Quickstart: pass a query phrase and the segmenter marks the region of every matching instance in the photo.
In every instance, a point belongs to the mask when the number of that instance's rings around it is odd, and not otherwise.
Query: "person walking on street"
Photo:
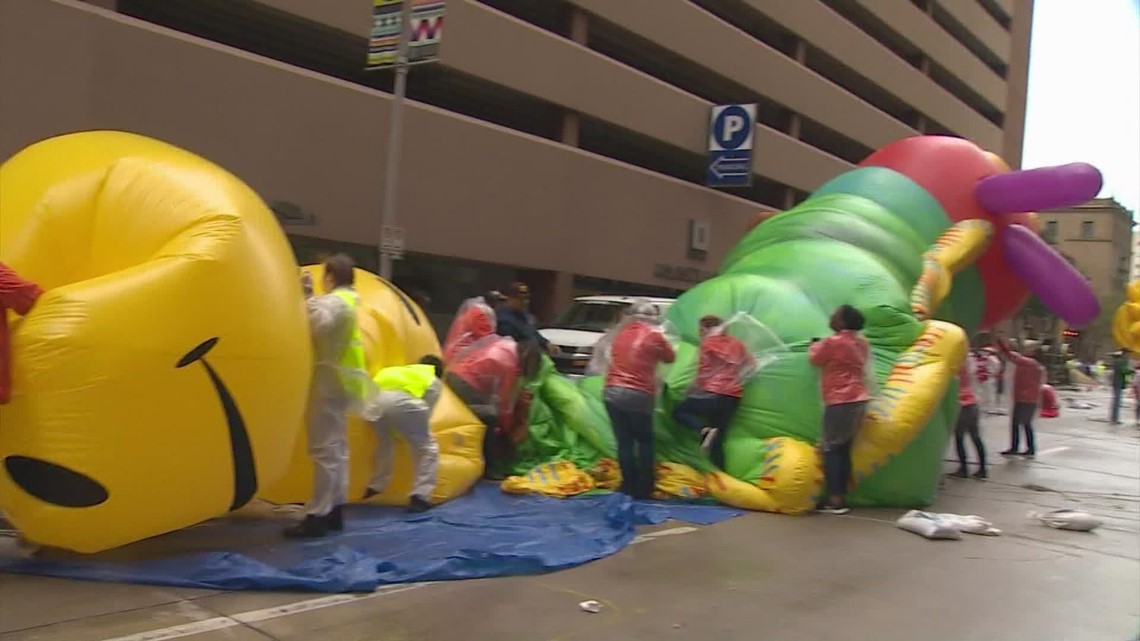
[[[291,538],[315,538],[343,529],[342,506],[347,501],[348,467],[346,415],[354,403],[363,402],[368,384],[368,377],[362,340],[357,321],[357,309],[361,301],[354,289],[354,263],[350,257],[339,253],[325,261],[323,268],[324,295],[314,297],[312,282],[307,273],[302,278],[314,349],[314,372],[310,395],[307,425],[308,450],[313,463],[313,494],[305,509],[305,517],[302,522],[285,530],[285,536]]]
[[[1014,379],[1013,386],[1014,404],[1011,421],[1011,437],[1009,449],[1000,453],[1004,456],[1016,456],[1035,457],[1035,435],[1033,427],[1033,420],[1036,413],[1044,371],[1043,366],[1031,356],[1033,348],[1026,346],[1023,354],[1016,353],[1005,340],[998,338],[998,345],[1004,356],[1014,368]],[[1027,450],[1019,451],[1021,430],[1025,433]]]
[[[742,397],[745,379],[756,368],[756,361],[742,341],[730,335],[721,327],[725,322],[719,317],[710,315],[699,319],[700,336],[698,369],[694,391],[690,393],[674,408],[673,417],[680,424],[696,432],[704,431],[703,446],[708,448],[711,460],[718,468],[725,469],[724,444],[727,438],[728,428]]]
[[[434,356],[425,356],[418,364],[388,367],[380,370],[372,379],[379,392],[369,405],[363,417],[372,425],[377,437],[372,474],[363,499],[368,499],[383,492],[391,482],[395,445],[394,435],[399,434],[408,445],[413,463],[413,481],[407,511],[415,513],[427,511],[432,507],[431,495],[436,483],[439,451],[437,442],[430,429],[430,417],[443,387],[439,379],[443,362]]]
[[[610,350],[610,363],[605,376],[603,398],[617,440],[618,460],[622,475],[621,492],[638,499],[651,499],[655,486],[655,460],[653,415],[656,404],[656,369],[659,363],[672,363],[675,359],[675,352],[658,326],[660,319],[658,309],[649,303],[637,303],[630,308],[630,319],[615,333]]]
[[[984,444],[980,435],[979,425],[980,421],[978,400],[974,392],[969,365],[964,362],[958,375],[959,385],[958,399],[960,410],[955,431],[955,445],[959,463],[959,467],[951,476],[959,478],[965,478],[969,476],[967,455],[964,440],[968,436],[973,443],[978,459],[979,467],[972,477],[979,479],[984,479],[988,476],[986,466],[986,454]]]
[[[867,361],[870,355],[869,345],[860,332],[866,323],[863,316],[856,308],[844,304],[834,312],[830,320],[830,328],[836,333],[825,339],[813,339],[809,351],[809,362],[821,370],[820,382],[824,408],[821,445],[824,462],[826,496],[817,508],[820,512],[832,514],[845,514],[850,511],[845,501],[851,472],[851,445],[863,420],[870,397],[865,377]]]
[[[1112,403],[1110,415],[1110,423],[1114,425],[1120,425],[1120,412],[1124,391],[1128,388],[1130,375],[1132,370],[1129,356],[1130,352],[1126,348],[1113,353],[1112,368]]]
[[[496,334],[513,338],[516,342],[535,341],[541,346],[543,350],[552,355],[557,354],[560,350],[557,346],[549,342],[536,328],[532,318],[528,312],[530,300],[530,293],[529,288],[525,283],[517,282],[510,285],[504,292],[506,302],[497,309]]]

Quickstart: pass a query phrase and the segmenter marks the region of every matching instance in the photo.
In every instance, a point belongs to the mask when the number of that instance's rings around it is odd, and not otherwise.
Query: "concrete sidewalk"
[[[897,529],[893,523],[902,510],[861,510],[844,517],[750,514],[715,526],[694,528],[672,523],[657,527],[623,552],[592,564],[545,576],[391,587],[363,597],[196,591],[0,575],[0,641],[300,640],[342,641],[721,640],[839,640],[908,641],[1131,640],[1140,632],[1140,429],[1092,421],[1107,414],[1107,396],[1092,395],[1099,407],[1087,411],[1065,410],[1061,419],[1038,420],[1038,459],[1003,460],[997,453],[1008,445],[1007,417],[986,417],[983,432],[990,451],[990,481],[948,479],[933,510],[984,516],[1004,531],[1002,536],[933,542]],[[1028,512],[1062,507],[1081,509],[1104,517],[1106,525],[1092,534],[1054,530],[1029,520]],[[577,604],[591,598],[603,603],[599,614],[582,613]]]

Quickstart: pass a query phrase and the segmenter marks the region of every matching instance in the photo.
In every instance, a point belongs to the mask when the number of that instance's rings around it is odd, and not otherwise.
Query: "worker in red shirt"
[[[443,348],[443,356],[445,363],[454,360],[457,355],[477,341],[495,333],[496,321],[496,308],[505,299],[501,293],[494,289],[481,296],[470,299],[463,303],[447,334]]]
[[[0,404],[6,404],[11,398],[11,380],[10,339],[7,324],[7,311],[11,310],[20,315],[27,315],[43,292],[41,288],[34,283],[22,278],[11,268],[0,261]]]
[[[610,351],[610,363],[606,373],[603,397],[618,445],[618,461],[622,474],[621,492],[635,498],[646,499],[651,498],[655,485],[655,463],[653,415],[656,403],[656,370],[659,363],[672,363],[675,359],[675,352],[659,327],[660,317],[656,307],[648,303],[637,303],[631,307],[629,320],[615,333]]]
[[[965,478],[969,476],[966,450],[964,440],[967,435],[972,441],[979,460],[979,469],[972,477],[979,479],[987,479],[985,447],[979,432],[979,409],[978,400],[974,392],[971,378],[970,367],[968,360],[961,365],[958,377],[959,385],[958,398],[960,410],[955,432],[955,445],[959,462],[959,469],[950,475],[959,478]]]
[[[695,431],[704,431],[702,446],[709,450],[711,460],[719,468],[724,469],[724,444],[727,438],[728,427],[739,405],[745,381],[756,369],[756,360],[741,340],[728,334],[720,317],[709,315],[701,318],[699,322],[701,341],[699,347],[698,370],[694,389],[674,408],[673,417],[677,422]]]
[[[846,494],[851,471],[851,445],[858,429],[862,423],[870,396],[866,379],[866,367],[870,354],[869,345],[860,333],[865,323],[863,315],[855,308],[844,304],[834,312],[830,320],[830,328],[836,333],[825,339],[813,339],[809,351],[809,362],[821,370],[820,381],[823,401],[825,405],[821,439],[827,496],[818,507],[819,511],[832,514],[845,514],[850,511],[846,504]]]
[[[998,346],[1003,355],[1014,368],[1013,383],[1014,405],[1011,422],[1011,443],[1009,448],[1000,454],[1004,456],[1020,456],[1031,457],[1035,456],[1035,437],[1033,427],[1033,419],[1036,412],[1041,386],[1044,381],[1044,367],[1032,356],[1034,349],[1026,346],[1023,354],[1016,353],[1003,338],[998,338]],[[1027,449],[1019,452],[1020,433],[1023,428],[1025,433]]]
[[[483,448],[486,474],[490,477],[496,463],[508,456],[513,448],[527,436],[527,419],[530,397],[522,389],[527,381],[536,376],[541,366],[541,348],[532,341],[517,343],[513,338],[491,335],[476,342],[460,353],[446,368],[445,383],[459,396],[486,427]]]

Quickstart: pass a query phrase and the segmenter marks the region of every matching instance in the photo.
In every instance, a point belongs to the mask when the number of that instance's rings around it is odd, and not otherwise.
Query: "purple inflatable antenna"
[[[1078,162],[1059,166],[1015,171],[993,175],[980,180],[975,189],[975,195],[982,208],[993,214],[1031,212],[1081,204],[1095,197],[1103,185],[1101,173],[1092,165]]]

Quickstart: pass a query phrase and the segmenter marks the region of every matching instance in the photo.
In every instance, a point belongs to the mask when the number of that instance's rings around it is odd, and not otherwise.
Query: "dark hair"
[[[430,354],[422,357],[419,361],[420,364],[426,365],[430,365],[434,367],[436,377],[438,378],[442,377],[444,364],[441,358]]]
[[[862,330],[865,324],[865,318],[859,310],[850,305],[843,305],[835,311],[845,329],[856,331]]]
[[[532,378],[538,374],[541,366],[541,355],[542,351],[537,341],[528,339],[518,342],[517,351],[519,366],[524,378]]]
[[[503,294],[497,290],[489,290],[482,295],[483,301],[488,305],[493,307],[498,303],[502,302],[504,298]]]
[[[700,318],[699,322],[699,326],[703,328],[714,328],[720,325],[724,322],[720,317],[713,315],[707,315]]]
[[[330,276],[333,282],[336,287],[346,287],[354,285],[354,272],[355,264],[352,258],[345,254],[340,253],[327,258],[324,262],[324,269],[326,274]]]

